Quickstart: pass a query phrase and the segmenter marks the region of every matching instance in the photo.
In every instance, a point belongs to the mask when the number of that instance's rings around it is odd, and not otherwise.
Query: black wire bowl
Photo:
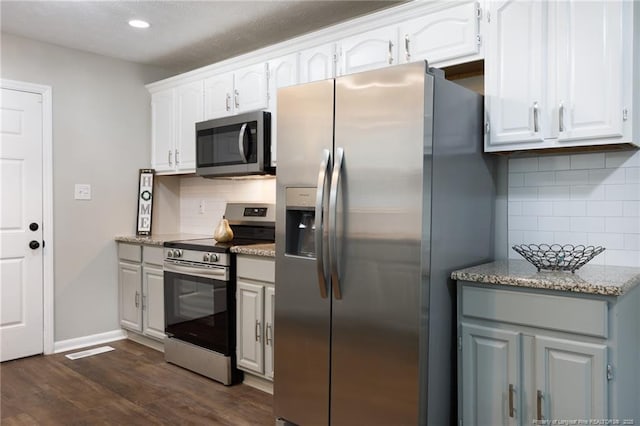
[[[564,245],[554,244],[550,245],[544,244],[539,245],[533,244],[512,245],[511,247],[539,270],[569,271],[574,272],[606,249],[600,246],[593,246],[575,245],[568,244]]]

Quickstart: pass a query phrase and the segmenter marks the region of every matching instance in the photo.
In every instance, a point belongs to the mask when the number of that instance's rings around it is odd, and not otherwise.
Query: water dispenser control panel
[[[286,189],[286,242],[285,253],[289,255],[311,258],[316,258],[315,247],[315,213],[316,187],[290,187]]]

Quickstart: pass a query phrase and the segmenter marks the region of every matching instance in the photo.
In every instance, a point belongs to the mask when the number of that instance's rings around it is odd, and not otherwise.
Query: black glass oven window
[[[230,356],[231,342],[231,332],[233,311],[229,309],[231,305],[228,282],[164,271],[165,311],[165,330],[170,336]]]
[[[242,139],[242,143],[240,143],[240,131],[243,124],[236,124],[227,126],[201,130],[197,132],[197,167],[202,167],[234,165],[257,162],[257,121],[252,121],[247,123]]]

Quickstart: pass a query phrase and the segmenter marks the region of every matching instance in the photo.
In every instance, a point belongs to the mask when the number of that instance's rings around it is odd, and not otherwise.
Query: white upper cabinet
[[[419,60],[427,60],[431,65],[475,55],[479,55],[481,51],[481,40],[479,27],[481,10],[478,2],[469,2],[465,3],[455,2],[456,6],[430,13],[418,18],[402,22],[399,26],[399,49],[398,63],[404,63],[413,62]]]
[[[339,74],[344,75],[393,65],[398,63],[398,48],[397,44],[398,34],[397,26],[389,26],[370,31],[351,37],[342,40],[339,44],[339,51],[340,65]]]
[[[300,54],[300,83],[306,83],[335,77],[336,48],[334,43],[327,44],[304,50]]]
[[[560,2],[512,1],[490,2],[488,42],[485,63],[485,96],[487,108],[487,126],[486,151],[496,151],[632,143],[630,118],[633,68],[632,61],[633,48],[625,51],[624,46],[632,47],[632,10],[637,4],[615,0],[609,1],[589,1],[571,0]]]
[[[203,120],[203,81],[181,84],[175,88],[157,92],[152,95],[151,107],[152,111],[152,167],[159,173],[190,173],[195,171],[195,123]]]
[[[486,49],[485,72],[485,93],[488,115],[491,146],[497,148],[505,144],[510,145],[522,142],[542,142],[544,138],[542,128],[546,123],[541,116],[541,110],[546,101],[542,80],[544,72],[542,45],[543,37],[543,3],[513,0],[498,2],[491,2],[489,11],[492,23],[489,27],[489,44]]]
[[[243,68],[233,72],[216,75],[204,79],[205,95],[205,119],[218,118],[253,110],[263,109],[267,107],[267,63],[262,63]]]
[[[269,73],[268,85],[269,89],[269,95],[268,108],[271,113],[271,166],[276,166],[277,136],[277,91],[281,88],[293,85],[298,84],[299,80],[299,53],[294,53],[269,61],[268,65]]]

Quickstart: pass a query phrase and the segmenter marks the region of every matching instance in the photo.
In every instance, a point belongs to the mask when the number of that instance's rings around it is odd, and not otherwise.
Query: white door
[[[344,75],[369,70],[386,67],[398,63],[397,47],[398,31],[396,26],[389,26],[374,30],[345,39],[340,42],[340,75]]]
[[[462,324],[461,329],[463,342],[462,357],[462,403],[463,420],[464,424],[483,426],[518,425],[521,410],[519,402],[522,394],[519,378],[520,362],[520,349],[518,333],[510,331],[472,325]]]
[[[119,304],[120,310],[120,323],[122,327],[136,331],[142,331],[142,311],[141,307],[142,301],[141,287],[142,283],[142,266],[138,263],[123,261],[119,261],[118,265],[119,271],[119,283],[120,289],[119,294],[120,300]]]
[[[195,171],[196,154],[195,149],[195,123],[204,120],[204,85],[202,81],[198,81],[179,86],[176,90],[176,107],[177,129],[176,133],[175,162],[178,170],[191,172]]]
[[[235,112],[238,113],[267,108],[268,100],[267,86],[268,82],[267,75],[267,66],[266,62],[241,69],[235,72],[234,79],[234,104]]]
[[[274,330],[273,326],[274,324],[275,302],[275,287],[269,286],[265,288],[265,306],[264,310],[265,332],[265,339],[264,360],[265,358],[264,372],[266,376],[272,379],[274,378],[273,362],[274,362]]]
[[[268,84],[269,90],[269,109],[271,113],[271,165],[275,167],[277,163],[276,155],[277,149],[277,90],[281,88],[297,84],[299,80],[298,76],[299,72],[298,59],[298,53],[295,53],[269,61],[269,80]]]
[[[174,147],[174,89],[170,89],[152,94],[151,100],[152,122],[152,167],[158,172],[171,171],[175,170]]]
[[[335,77],[335,44],[331,43],[304,50],[300,54],[300,83],[306,83]]]
[[[237,332],[236,336],[237,342],[237,363],[239,368],[247,369],[262,374],[264,373],[263,345],[263,322],[264,286],[249,283],[238,280],[237,285]]]
[[[540,415],[544,420],[559,419],[607,419],[606,345],[585,343],[568,340],[535,336],[535,371],[536,391],[534,395],[536,411],[534,415]],[[526,424],[532,424],[533,419],[527,419]]]
[[[489,25],[489,38],[485,53],[485,96],[490,129],[487,151],[503,149],[505,144],[520,143],[543,142],[547,123],[544,119],[546,100],[545,85],[543,81],[545,66],[543,62],[543,13],[545,9],[545,3],[536,1],[521,1],[510,0],[489,2],[491,21]]]
[[[43,245],[42,219],[43,215],[42,150],[43,133],[42,118],[42,96],[38,94],[2,89],[0,112],[0,319],[0,361],[8,360],[43,353]]]
[[[227,73],[206,78],[204,82],[204,119],[207,120],[227,116],[233,114],[233,73]]]
[[[163,271],[162,267],[143,266],[143,300],[142,304],[143,310],[143,333],[161,340],[165,338],[164,327],[164,284]]]

